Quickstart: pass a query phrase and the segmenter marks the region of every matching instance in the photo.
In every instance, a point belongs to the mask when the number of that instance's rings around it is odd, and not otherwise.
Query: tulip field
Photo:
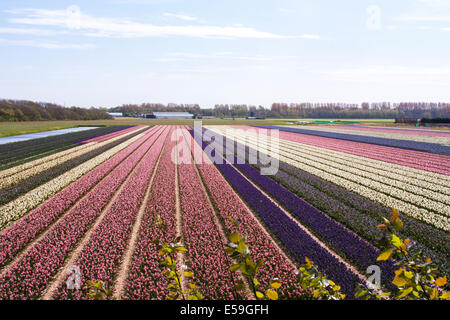
[[[7,144],[0,147],[0,300],[33,299],[89,300],[86,287],[88,281],[102,281],[113,298],[127,300],[168,299],[170,282],[162,267],[158,244],[179,242],[187,250],[176,253],[177,269],[190,271],[191,275],[182,275],[181,284],[194,283],[204,299],[224,300],[241,298],[244,290],[234,284],[246,278],[229,268],[235,263],[225,250],[230,245],[229,236],[237,231],[244,236],[252,259],[265,261],[257,272],[260,285],[267,288],[275,278],[281,285],[277,292],[280,299],[301,299],[304,291],[298,281],[298,268],[308,258],[331,280],[338,284],[348,299],[352,299],[358,284],[367,282],[367,268],[376,265],[381,271],[381,285],[388,290],[393,288],[394,264],[390,261],[379,261],[381,231],[377,226],[390,216],[392,208],[398,209],[403,223],[401,234],[416,244],[444,275],[449,275],[450,239],[450,131],[349,126],[207,126],[201,127],[153,125],[104,127],[77,133]],[[264,159],[276,160],[276,170],[270,175],[260,174],[269,164]],[[217,145],[234,147],[230,149],[212,149]]]

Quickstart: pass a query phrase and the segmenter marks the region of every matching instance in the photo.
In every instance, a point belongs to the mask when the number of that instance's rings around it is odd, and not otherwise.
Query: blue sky
[[[54,102],[67,105],[111,107],[125,103],[157,102],[166,103],[197,103],[205,107],[220,103],[244,103],[269,107],[272,102],[324,102],[333,101],[359,103],[365,101],[450,101],[450,0],[276,0],[135,0],[59,1],[1,0],[0,8],[0,98],[28,99]]]

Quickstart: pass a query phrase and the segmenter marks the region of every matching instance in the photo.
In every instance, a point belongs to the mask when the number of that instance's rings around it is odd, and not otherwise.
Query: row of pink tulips
[[[87,174],[64,189],[6,229],[0,233],[0,269],[4,266],[20,252],[26,245],[47,228],[82,197],[88,191],[113,170],[117,166],[155,133],[156,127],[146,131],[146,135],[117,154]]]
[[[87,196],[77,203],[64,217],[60,219],[44,237],[37,243],[16,263],[0,279],[0,299],[31,299],[38,298],[42,294],[70,254],[112,198],[116,191],[139,162],[159,135],[155,134],[116,168],[111,173],[89,192]]]
[[[400,134],[418,136],[442,137],[450,137],[450,131],[448,132],[429,131],[425,130],[402,129],[398,128],[394,129],[388,128],[368,127],[360,126],[344,126],[340,125],[338,126],[332,126],[331,128],[360,131],[377,132],[389,133]]]
[[[206,299],[232,299],[235,285],[236,276],[231,273],[230,269],[231,262],[224,251],[224,243],[225,239],[221,236],[219,227],[213,219],[214,214],[208,202],[207,195],[203,192],[201,182],[196,172],[194,164],[187,164],[182,163],[178,165],[180,197],[182,210],[182,227],[185,245],[188,250],[188,264],[195,274],[194,281],[199,287],[201,292]],[[187,131],[184,129],[186,136],[188,135]]]
[[[134,171],[116,199],[106,213],[100,224],[96,228],[93,232],[89,240],[83,248],[75,264],[80,267],[81,275],[81,286],[83,287],[86,281],[93,280],[100,280],[104,282],[108,288],[112,288],[114,284],[114,279],[120,265],[121,259],[127,247],[127,241],[131,233],[138,212],[146,191],[153,171],[167,136],[168,128],[166,128],[153,145]],[[61,299],[87,299],[82,290],[74,290],[67,288],[66,283],[64,282],[59,286],[54,298]]]
[[[96,137],[82,141],[82,143],[99,142],[97,143],[102,142],[113,138],[127,133],[134,130],[144,127],[143,125],[138,125],[140,126],[132,126],[128,128],[114,132],[104,135]]]
[[[175,145],[173,141],[169,140],[166,144],[154,179],[152,188],[141,224],[140,231],[134,253],[123,298],[126,299],[166,299],[168,292],[167,288],[168,280],[163,274],[159,263],[162,258],[158,254],[158,249],[154,241],[158,239],[161,243],[165,241],[172,244],[175,240],[177,235],[176,202],[175,204],[175,165],[171,159],[171,153]],[[167,229],[163,230],[156,224],[154,218],[161,219]]]
[[[382,146],[364,143],[343,140],[295,133],[285,132],[280,131],[278,136],[282,139],[305,144],[356,155],[387,162],[446,175],[450,175],[450,156],[441,155],[392,147]],[[241,126],[234,126],[235,128],[244,129],[256,129],[251,127]]]

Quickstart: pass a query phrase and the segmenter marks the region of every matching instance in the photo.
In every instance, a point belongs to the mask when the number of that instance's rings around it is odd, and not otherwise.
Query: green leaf
[[[402,287],[406,285],[407,283],[407,279],[402,276],[395,276],[394,280],[391,282],[398,287]]]
[[[404,274],[406,278],[411,279],[415,276],[414,275],[412,272],[408,271],[404,271]]]
[[[397,221],[399,217],[399,213],[397,209],[396,208],[392,208],[392,214],[390,218],[392,219],[390,220],[394,222]]]
[[[229,216],[229,220],[236,226],[240,225],[239,224],[234,218],[230,217]]]
[[[272,282],[271,285],[271,287],[275,289],[279,289],[281,287],[281,283],[277,282]]]
[[[387,249],[378,256],[377,261],[384,261],[388,260],[391,256],[393,252],[393,250],[391,249]]]
[[[248,274],[249,276],[248,272],[247,267],[245,263],[241,263],[240,265],[240,269],[243,274],[247,276]]]
[[[446,300],[450,298],[450,292],[445,292],[439,297],[442,299]]]
[[[403,243],[401,239],[397,236],[394,234],[392,234],[392,243],[395,247],[400,248]]]
[[[247,247],[244,241],[240,240],[238,245],[237,250],[239,253],[243,253],[247,248]]]
[[[400,291],[398,297],[397,295],[397,299],[400,299],[407,296],[408,295],[413,291],[413,288],[411,287],[405,289]]]
[[[239,234],[239,233],[236,232],[234,233],[229,236],[229,240],[233,243],[237,244],[240,240],[241,238]]]
[[[269,299],[274,300],[278,300],[278,293],[275,291],[270,289],[266,291],[266,295]]]
[[[178,252],[182,252],[180,253],[185,252],[189,251],[185,248],[180,246],[181,247],[177,247],[176,250]]]
[[[369,291],[363,290],[360,288],[355,295],[355,298],[359,298],[365,296],[368,292]]]
[[[235,248],[227,247],[229,248],[225,248],[224,250],[227,254],[231,254],[235,252]]]
[[[257,261],[256,265],[256,269],[260,268],[264,263],[264,260],[260,260],[258,261]]]
[[[393,223],[393,227],[394,225],[395,230],[400,231],[402,230],[403,226],[403,222],[399,219],[395,220]]]
[[[230,266],[230,270],[233,271],[234,271],[238,270],[241,266],[241,264],[237,263],[239,264],[234,264]]]
[[[253,283],[255,287],[259,286],[260,284],[260,283],[257,278],[253,278]]]

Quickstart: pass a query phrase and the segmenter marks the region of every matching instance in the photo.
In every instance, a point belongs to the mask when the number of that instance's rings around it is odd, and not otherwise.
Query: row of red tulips
[[[263,230],[261,226],[253,215],[245,206],[238,196],[226,181],[213,164],[199,164],[198,167],[201,174],[202,178],[215,205],[220,218],[228,234],[238,232],[243,235],[247,236],[247,241],[254,261],[264,260],[264,264],[258,272],[257,277],[263,287],[268,288],[271,282],[274,278],[278,278],[282,279],[283,285],[278,291],[280,297],[287,298],[299,298],[302,294],[302,290],[297,281],[296,269],[278,249],[269,235]],[[193,142],[192,136],[189,134],[190,143],[197,152],[203,152],[198,144]],[[230,218],[240,223],[238,229]]]
[[[83,248],[79,256],[74,265],[79,266],[81,273],[81,286],[83,287],[86,281],[94,279],[103,281],[108,288],[112,288],[114,284],[114,279],[120,265],[121,259],[127,247],[127,241],[131,233],[138,212],[146,191],[153,171],[167,136],[168,129],[167,126],[152,146],[147,145],[140,148],[149,151],[142,160],[133,172],[113,203],[106,213],[99,225],[93,231],[88,241]],[[82,299],[87,297],[82,290],[73,290],[68,288],[65,282],[59,286],[54,298],[61,299]]]
[[[219,228],[213,217],[214,213],[208,202],[207,195],[203,192],[201,182],[197,174],[194,164],[179,163],[178,167],[180,196],[182,211],[182,228],[185,242],[185,246],[188,250],[188,260],[189,266],[194,272],[194,282],[199,286],[201,294],[207,299],[231,299],[236,297],[234,287],[237,279],[230,270],[231,263],[227,255],[224,250],[225,244]],[[186,136],[189,135],[187,131],[183,130]]]
[[[87,174],[64,189],[6,229],[0,233],[0,268],[4,267],[7,263],[11,261],[23,248],[51,225],[65,212],[72,206],[85,194],[91,189],[113,170],[117,166],[155,133],[156,128],[152,128],[147,131],[145,136],[121,151],[111,158]]]
[[[373,127],[355,126],[351,126],[340,125],[332,128],[337,128],[341,129],[350,130],[360,131],[375,132],[390,133],[407,135],[418,136],[442,137],[450,138],[450,132],[438,131],[427,130],[417,129],[418,130],[410,129],[393,128],[385,127],[387,128]]]
[[[177,227],[175,193],[175,165],[171,158],[171,153],[176,143],[170,140],[166,144],[162,154],[160,162],[155,175],[152,188],[141,224],[139,234],[134,252],[126,286],[123,298],[135,300],[148,299],[163,299],[169,295],[167,289],[168,281],[163,274],[159,263],[162,257],[158,255],[158,249],[154,241],[157,240],[161,242],[173,243],[177,236]],[[161,220],[165,226],[164,230],[155,222]],[[169,135],[171,137],[172,129]]]
[[[117,136],[119,136],[131,131],[144,127],[145,126],[140,125],[138,126],[133,126],[114,132],[108,134],[95,137],[85,140],[82,141],[82,143],[86,143],[95,142],[99,143],[113,138]]]
[[[59,220],[45,236],[36,244],[0,278],[0,299],[31,299],[40,297],[65,261],[110,201],[116,191],[139,162],[156,139],[158,134],[154,135],[117,167],[104,179],[96,186],[63,217]]]

